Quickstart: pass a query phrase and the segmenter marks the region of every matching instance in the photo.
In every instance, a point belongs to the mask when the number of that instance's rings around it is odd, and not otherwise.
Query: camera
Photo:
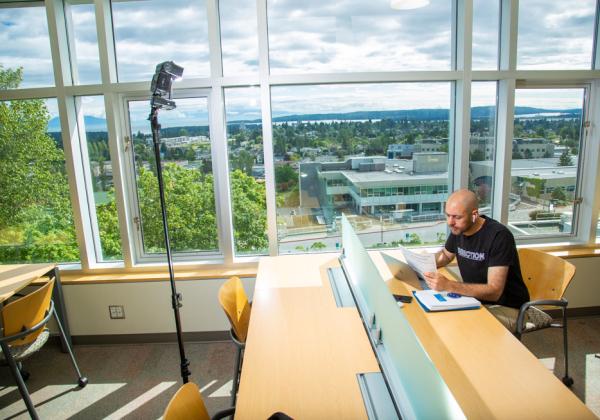
[[[176,107],[175,102],[171,100],[172,81],[181,78],[183,73],[183,68],[170,61],[166,61],[156,66],[156,70],[151,83],[151,90],[152,94],[151,107],[159,109],[162,108],[166,110],[170,110]]]

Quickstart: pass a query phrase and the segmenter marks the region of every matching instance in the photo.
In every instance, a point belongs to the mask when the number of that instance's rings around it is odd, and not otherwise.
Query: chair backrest
[[[25,331],[40,323],[47,314],[50,307],[51,298],[55,279],[53,278],[41,287],[34,291],[20,298],[5,305],[2,311],[2,319],[5,337]],[[24,337],[10,342],[9,345],[25,345],[35,341],[38,336],[42,333],[43,327]]]
[[[164,420],[206,420],[211,419],[201,396],[198,386],[192,382],[188,382],[180,387],[170,401],[166,408],[163,416]]]
[[[563,295],[575,273],[575,266],[562,258],[543,252],[536,250],[523,248],[518,250],[520,265],[524,281],[528,289],[530,296],[530,300],[549,299],[560,299]]]
[[[229,320],[233,330],[238,339],[242,342],[246,342],[251,309],[249,302],[241,281],[238,277],[234,276],[225,282],[221,287],[219,291],[219,301]]]

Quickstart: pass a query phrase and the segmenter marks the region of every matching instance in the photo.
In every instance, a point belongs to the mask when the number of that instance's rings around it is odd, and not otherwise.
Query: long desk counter
[[[335,419],[366,418],[366,413],[356,378],[356,373],[380,371],[356,308],[337,308],[327,277],[326,268],[337,264],[334,254],[323,255],[266,257],[260,261],[252,304],[252,310],[236,409],[236,419],[265,419],[277,411],[282,411],[294,418]]]
[[[358,373],[379,372],[379,367],[356,308],[337,308],[333,297],[326,269],[338,266],[337,254],[264,257],[259,264],[235,418],[244,419],[266,418],[275,412],[281,411],[296,419],[349,418],[366,418],[366,412],[356,377]],[[427,314],[414,300],[400,308],[468,419],[595,418],[594,414],[485,309]],[[394,278],[378,252],[370,252],[372,258],[393,293],[410,294],[414,287]]]

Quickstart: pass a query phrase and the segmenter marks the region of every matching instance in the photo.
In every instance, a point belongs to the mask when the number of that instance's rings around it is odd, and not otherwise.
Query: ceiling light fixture
[[[398,10],[409,10],[424,7],[430,4],[430,0],[390,0],[390,8]]]

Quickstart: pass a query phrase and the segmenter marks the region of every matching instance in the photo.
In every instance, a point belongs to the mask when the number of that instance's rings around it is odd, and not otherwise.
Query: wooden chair
[[[38,417],[24,381],[28,378],[29,374],[18,367],[22,361],[41,348],[49,338],[49,333],[45,326],[52,315],[55,319],[61,335],[65,342],[73,365],[78,377],[78,384],[81,388],[86,386],[88,379],[82,376],[70,346],[65,338],[64,330],[54,308],[54,304],[51,298],[55,279],[51,279],[43,286],[33,292],[5,305],[1,311],[3,330],[0,339],[0,346],[2,351],[0,355],[0,361],[8,365],[14,377],[23,399],[32,418],[37,419]]]
[[[163,417],[164,420],[208,420],[212,418],[209,415],[197,385],[192,382],[188,382],[180,387],[170,401],[165,410]],[[234,414],[235,410],[233,407],[216,413],[213,419],[220,419]]]
[[[563,328],[563,334],[565,375],[562,379],[563,383],[569,387],[573,384],[573,380],[568,374],[568,355],[567,322],[566,310],[568,302],[563,296],[575,273],[575,266],[563,259],[544,252],[531,249],[518,249],[522,275],[530,295],[530,301],[521,306],[517,320],[516,333],[517,338],[521,339],[522,334],[550,327]],[[559,307],[562,312],[562,322],[555,322],[550,315],[538,308],[539,305],[544,308]]]
[[[230,334],[232,340],[237,346],[236,364],[234,373],[232,395],[232,405],[235,406],[244,349],[247,336],[251,310],[251,306],[249,302],[240,279],[234,276],[225,282],[221,287],[219,291],[219,301],[231,325]]]

